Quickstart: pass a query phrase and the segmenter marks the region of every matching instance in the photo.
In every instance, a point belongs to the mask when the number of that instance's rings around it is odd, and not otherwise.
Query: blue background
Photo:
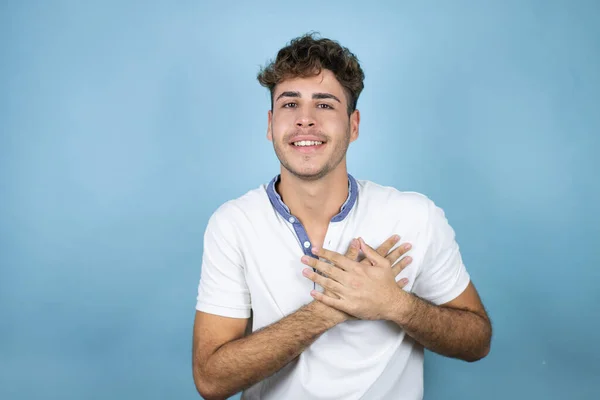
[[[467,265],[494,322],[493,351],[481,362],[470,364],[426,354],[426,399],[593,399],[600,391],[600,293],[598,289],[600,260],[600,158],[600,1],[448,1],[346,2],[259,2],[175,1],[151,2],[3,1],[0,9],[0,399],[197,399],[191,375],[191,334],[205,223],[218,205],[272,179],[280,167],[265,133],[269,94],[255,80],[256,73],[288,40],[312,29],[339,41],[358,55],[368,78],[358,105],[362,112],[361,137],[349,149],[349,170],[355,177],[427,194],[443,208],[456,232]]]

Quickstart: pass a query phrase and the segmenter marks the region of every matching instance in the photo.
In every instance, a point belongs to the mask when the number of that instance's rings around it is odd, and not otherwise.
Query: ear
[[[272,110],[269,110],[268,113],[268,119],[267,134],[267,138],[270,142],[271,141],[273,140],[272,131]]]
[[[354,141],[358,138],[359,134],[360,114],[359,110],[355,110],[350,116],[350,142]]]

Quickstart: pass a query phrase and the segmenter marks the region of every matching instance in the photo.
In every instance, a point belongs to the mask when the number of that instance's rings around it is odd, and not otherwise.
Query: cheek
[[[283,138],[294,126],[293,120],[288,117],[276,117],[278,118],[273,118],[271,127],[273,136],[275,138]]]
[[[273,116],[273,120],[272,118],[274,124],[286,124],[293,123],[296,117],[294,112],[291,110],[279,110],[281,111],[277,113]]]
[[[332,137],[337,138],[346,137],[349,125],[344,121],[338,118],[329,119],[323,120],[322,127],[324,132],[328,135]]]

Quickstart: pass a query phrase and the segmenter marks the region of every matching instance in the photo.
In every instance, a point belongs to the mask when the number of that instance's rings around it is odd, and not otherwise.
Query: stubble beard
[[[344,138],[336,144],[330,157],[319,170],[308,173],[305,173],[299,169],[292,166],[288,158],[284,149],[288,142],[286,138],[280,142],[273,140],[273,144],[276,155],[282,165],[289,173],[298,178],[305,181],[315,181],[324,177],[333,170],[341,163],[345,156],[350,143],[350,126],[349,123]],[[303,157],[304,161],[309,161],[311,158],[310,154]],[[331,144],[331,142],[327,136],[327,144]]]

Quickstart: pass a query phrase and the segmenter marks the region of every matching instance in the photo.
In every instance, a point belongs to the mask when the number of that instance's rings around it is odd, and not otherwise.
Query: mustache
[[[285,140],[288,142],[293,142],[295,138],[308,135],[313,136],[318,140],[324,142],[328,141],[328,136],[326,135],[320,131],[301,131],[299,130],[294,132],[287,135],[286,134]]]

